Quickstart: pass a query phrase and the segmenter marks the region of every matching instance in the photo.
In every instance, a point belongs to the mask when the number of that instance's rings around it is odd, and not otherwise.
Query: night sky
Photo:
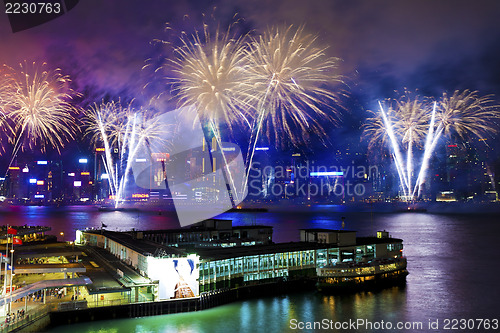
[[[133,98],[146,100],[151,93],[160,93],[162,89],[168,92],[168,88],[160,79],[141,69],[148,58],[161,59],[168,51],[154,39],[173,40],[183,31],[202,30],[203,12],[206,21],[212,14],[222,27],[232,22],[235,12],[242,19],[241,28],[247,31],[260,32],[276,24],[305,24],[307,30],[318,35],[321,42],[329,46],[330,55],[343,59],[338,71],[346,77],[346,90],[351,96],[344,101],[346,109],[340,128],[328,130],[333,142],[359,142],[359,126],[366,115],[365,110],[374,108],[377,100],[394,96],[394,90],[417,89],[424,95],[437,97],[445,91],[452,92],[456,89],[478,89],[481,95],[494,94],[500,99],[500,31],[499,26],[500,2],[496,0],[462,1],[454,0],[438,1],[424,0],[400,1],[272,0],[242,1],[238,0],[206,1],[114,1],[84,0],[66,14],[52,21],[25,31],[12,33],[6,14],[0,14],[0,62],[13,67],[23,61],[46,61],[50,67],[59,67],[73,79],[73,88],[84,94],[82,105],[106,98],[127,100]],[[154,92],[144,90],[142,85],[152,80]],[[172,29],[164,30],[167,22]]]

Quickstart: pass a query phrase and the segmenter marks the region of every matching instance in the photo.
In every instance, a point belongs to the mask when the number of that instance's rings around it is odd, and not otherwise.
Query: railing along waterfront
[[[5,320],[1,323],[0,328],[0,332],[10,332],[22,328],[31,324],[43,318],[44,317],[49,315],[50,311],[50,305],[44,305],[25,313],[21,319],[13,319],[8,322]]]

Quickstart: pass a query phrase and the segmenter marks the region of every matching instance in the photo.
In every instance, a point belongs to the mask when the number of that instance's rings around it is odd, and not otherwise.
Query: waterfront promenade
[[[138,274],[114,262],[116,258],[109,258],[91,249],[74,246],[70,243],[44,243],[46,244],[29,245],[16,247],[14,265],[12,302],[7,288],[7,294],[0,298],[0,305],[5,304],[5,311],[0,312],[0,332],[6,332],[18,329],[47,317],[47,323],[51,312],[60,312],[100,307],[115,306],[151,301],[153,296],[142,289],[137,288],[137,296],[131,297],[130,288],[125,288],[124,284],[132,285]],[[124,272],[123,276],[116,276],[117,267]]]
[[[9,320],[6,314],[0,314],[0,332],[8,332],[22,326],[39,319],[44,316],[49,315],[50,312],[62,312],[90,308],[124,305],[134,303],[129,301],[128,297],[123,297],[113,294],[106,295],[104,299],[92,297],[94,295],[89,295],[85,288],[66,288],[66,292],[62,289],[61,296],[55,288],[52,292],[47,294],[46,299],[41,296],[34,296],[24,297],[11,303],[10,318]],[[20,315],[23,310],[25,315]]]

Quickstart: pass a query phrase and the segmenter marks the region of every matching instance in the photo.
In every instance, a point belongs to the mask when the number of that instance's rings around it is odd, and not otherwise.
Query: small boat
[[[398,212],[427,212],[427,209],[423,208],[413,207],[408,207],[405,209],[400,209],[396,211]]]
[[[263,208],[255,207],[256,208],[249,207],[245,208],[240,206],[232,208],[227,212],[267,212],[268,210],[267,208]]]
[[[406,281],[406,276],[409,274],[406,268],[407,262],[405,257],[399,257],[397,258],[375,259],[366,263],[339,263],[335,265],[329,265],[317,268],[317,274],[318,278],[317,289],[323,292],[347,292],[391,286]]]
[[[130,212],[139,211],[139,209],[135,207],[123,207],[105,206],[102,206],[98,207],[99,212],[100,211],[107,212],[117,211]]]

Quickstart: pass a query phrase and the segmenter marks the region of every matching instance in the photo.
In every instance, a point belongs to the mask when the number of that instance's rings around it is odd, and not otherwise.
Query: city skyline
[[[248,195],[245,202],[279,202],[284,199],[297,203],[304,202],[323,202],[340,203],[395,200],[404,198],[404,194],[398,183],[398,179],[389,156],[382,163],[370,164],[365,155],[355,151],[343,151],[337,150],[332,158],[320,160],[309,159],[307,155],[297,152],[285,155],[276,153],[272,147],[258,147],[248,185]],[[8,198],[38,204],[54,202],[60,204],[110,199],[116,197],[108,183],[109,176],[102,158],[102,148],[97,148],[94,154],[80,155],[69,162],[58,159],[50,160],[32,160],[25,157],[18,160],[9,168],[7,177],[1,177],[1,194]],[[427,201],[493,201],[498,199],[496,186],[498,182],[498,164],[491,164],[491,156],[486,152],[477,152],[472,145],[465,143],[456,145],[445,142],[437,148],[440,158],[432,159],[429,180],[425,182],[422,200]],[[142,175],[140,182],[132,181],[124,190],[123,199],[129,201],[145,201],[161,203],[167,198],[169,200],[177,195],[161,189],[167,181],[161,179],[165,173],[160,163]],[[198,175],[203,174],[202,168],[211,171],[200,149],[184,156],[190,167],[184,171],[178,170],[188,178],[194,179]],[[171,157],[167,154],[160,157],[167,165]],[[142,155],[136,159],[141,164],[147,161]],[[223,162],[220,155],[213,164],[218,165]],[[190,191],[176,194],[190,196]],[[143,186],[154,183],[158,184],[151,188]],[[213,180],[214,187],[220,181]],[[159,156],[156,152],[153,159]],[[167,179],[173,176],[166,174]]]
[[[3,331],[93,332],[98,331],[282,332],[291,330],[436,331],[451,329],[498,330],[498,266],[490,259],[498,244],[500,203],[500,55],[499,0],[409,0],[405,1],[333,0],[183,0],[107,1],[91,0],[5,1],[0,17],[0,252],[0,325]]]

